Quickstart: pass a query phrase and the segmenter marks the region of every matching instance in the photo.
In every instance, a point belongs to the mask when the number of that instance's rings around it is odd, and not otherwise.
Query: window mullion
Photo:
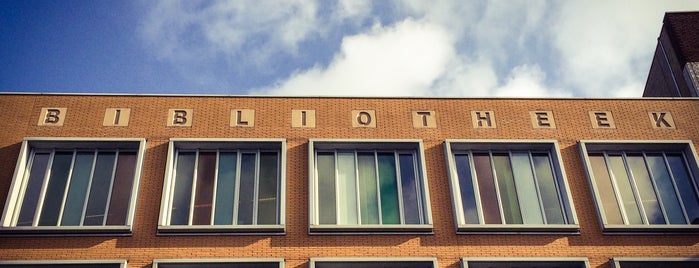
[[[93,156],[93,160],[92,164],[86,192],[86,196],[84,202],[80,219],[80,225],[81,227],[84,223],[88,201],[90,196],[93,179],[99,150],[97,148],[94,152]]]
[[[402,190],[402,179],[401,172],[400,155],[398,151],[393,151],[394,155],[395,170],[396,178],[396,188],[398,199],[399,210],[400,224],[405,224],[405,217],[403,197]]]
[[[535,170],[535,168],[531,151],[527,151],[527,154],[529,159],[530,167],[530,171],[532,174],[534,180],[534,184],[538,201],[541,213],[541,216],[544,224],[548,224],[546,215],[546,211],[544,206],[540,188],[539,189],[539,184],[537,176]]]
[[[219,169],[219,162],[220,150],[216,149],[215,164],[215,171],[213,183],[212,197],[212,201],[210,219],[210,225],[214,225],[216,202],[218,181]]]
[[[649,224],[649,223],[645,209],[645,206],[643,205],[642,198],[639,191],[638,190],[635,179],[633,173],[632,173],[627,160],[627,156],[626,152],[623,152],[622,155],[624,166],[626,170],[632,190],[633,193],[638,207],[640,211],[642,223],[645,224]]]
[[[570,221],[568,217],[568,206],[564,203],[564,199],[562,191],[561,187],[560,189],[558,174],[557,170],[558,170],[556,165],[554,165],[553,157],[549,151],[547,156],[547,158],[549,162],[549,166],[550,166],[552,170],[551,170],[554,182],[554,188],[555,188],[558,199],[558,201],[561,207],[564,221],[567,225]]]
[[[377,187],[376,186],[377,196],[377,203],[379,215],[378,214],[379,225],[383,224],[382,218],[383,218],[382,212],[381,197],[381,189],[379,173],[378,153],[375,149],[373,152],[374,153],[374,157],[375,165],[374,164],[375,170],[376,181]]]
[[[36,156],[36,150],[31,150],[22,181],[22,185],[21,185],[17,200],[18,200],[15,206],[14,211],[11,222],[13,226],[16,226],[18,222],[21,209],[24,204],[24,199],[31,175],[31,171],[34,164],[35,154]]]
[[[110,179],[110,184],[108,189],[107,198],[103,212],[104,213],[102,225],[106,225],[108,213],[108,210],[111,202],[111,198],[113,187],[114,184],[116,171],[119,158],[119,148],[115,153],[115,157],[113,165],[113,167]]]
[[[354,156],[355,182],[355,186],[356,184],[355,190],[357,210],[356,212],[357,214],[357,222],[360,226],[362,223],[361,205],[360,186],[361,186],[359,182],[359,167],[358,169],[359,163],[358,157],[357,155],[358,153],[355,149],[353,156]]]
[[[38,226],[39,218],[41,214],[42,208],[43,210],[43,205],[50,178],[51,171],[55,155],[55,149],[53,149],[50,154],[49,159],[50,159],[46,169],[40,195],[37,204],[33,221],[32,226]]]
[[[415,182],[414,186],[416,191],[416,200],[418,208],[418,212],[420,224],[424,224],[425,220],[424,209],[422,200],[424,200],[422,191],[420,190],[423,188],[421,184],[422,182],[422,177],[419,171],[419,164],[417,160],[417,155],[415,151],[412,151],[413,171]]]
[[[476,203],[476,207],[479,219],[477,220],[481,224],[485,224],[484,213],[482,208],[482,204],[481,199],[479,186],[477,182],[477,176],[476,172],[473,151],[467,152],[468,158],[471,174],[471,184],[474,190],[474,195]],[[463,199],[462,204],[461,212],[463,215]],[[464,223],[466,223],[466,219],[464,214]],[[458,197],[461,198],[461,195]]]
[[[232,223],[235,225],[239,224],[238,223],[238,215],[240,196],[240,188],[241,172],[242,152],[239,150],[237,150],[236,153],[237,154],[236,159],[236,166],[235,183],[234,188],[235,198],[233,201],[234,203],[233,208],[233,218]]]
[[[195,154],[195,160],[192,177],[192,183],[190,197],[190,202],[188,218],[188,225],[192,225],[193,223],[193,216],[195,203],[196,193],[197,181],[198,177],[197,176],[199,157],[199,153],[200,153],[199,149],[196,149]]]
[[[498,176],[497,172],[494,165],[493,155],[492,150],[488,151],[490,166],[491,164],[491,173],[493,174],[492,178],[494,182],[494,186],[497,198],[500,215],[502,224],[507,224],[505,218],[504,214],[504,210],[501,198],[500,190],[497,178]]]
[[[650,178],[651,183],[654,189],[654,193],[656,196],[659,205],[663,214],[663,217],[665,221],[665,224],[669,225],[670,223],[668,216],[661,197],[657,186],[655,177],[650,169],[650,167],[647,161],[647,155],[645,151],[642,153],[645,165]]]
[[[667,159],[666,153],[664,151],[662,154],[665,166],[668,171],[672,185],[678,200],[679,201],[682,212],[685,219],[685,223],[689,223],[689,217],[686,211],[682,196],[681,195],[676,184],[674,175]]]
[[[60,226],[62,222],[63,213],[65,208],[65,205],[72,178],[72,176],[75,165],[77,153],[77,149],[73,149],[73,154],[66,181],[66,187],[65,187],[61,203],[59,210],[57,222],[57,226]]]
[[[339,225],[341,221],[341,212],[339,196],[340,191],[339,187],[339,183],[338,179],[339,175],[338,168],[338,154],[337,150],[333,150],[334,172],[334,176],[335,198],[336,215],[335,224]]]
[[[619,188],[616,182],[616,178],[613,172],[612,171],[612,167],[610,162],[608,153],[605,150],[604,154],[604,158],[607,169],[615,196],[615,198],[617,201],[617,205],[619,208],[622,218],[623,223],[625,224],[629,224],[629,222],[624,205],[623,201],[621,198],[621,194],[619,190]]]
[[[255,225],[257,224],[258,207],[259,197],[259,184],[260,162],[260,150],[258,149],[255,155],[255,171],[253,185],[253,203],[252,220],[252,224]]]

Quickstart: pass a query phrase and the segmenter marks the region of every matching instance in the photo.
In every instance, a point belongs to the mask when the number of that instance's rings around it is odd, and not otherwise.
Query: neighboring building
[[[0,96],[0,201],[4,208],[0,229],[0,267],[38,267],[12,265],[89,265],[76,267],[311,267],[580,267],[697,267],[699,247],[699,169],[694,141],[699,140],[699,99],[541,99],[168,96],[38,94],[4,94]]]
[[[643,95],[645,97],[699,97],[699,12],[679,12],[677,13],[666,13],[660,34]]]

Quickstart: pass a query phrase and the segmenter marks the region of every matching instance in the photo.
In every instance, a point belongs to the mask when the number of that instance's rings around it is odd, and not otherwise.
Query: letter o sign
[[[376,121],[375,110],[353,110],[351,120],[353,128],[354,127],[366,127],[375,128],[376,126]]]

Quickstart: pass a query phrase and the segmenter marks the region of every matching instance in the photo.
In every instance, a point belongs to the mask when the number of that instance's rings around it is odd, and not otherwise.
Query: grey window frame
[[[615,257],[610,260],[610,264],[612,268],[623,268],[622,265],[623,262],[648,262],[648,264],[653,264],[653,262],[688,262],[695,263],[693,267],[699,267],[699,258],[695,257],[689,257],[687,258],[679,257],[623,257]]]
[[[663,154],[681,152],[684,156],[691,179],[694,181],[695,193],[699,194],[697,187],[699,187],[699,166],[697,160],[697,154],[692,142],[688,140],[580,140],[578,143],[585,170],[588,183],[589,184],[600,224],[605,234],[627,234],[631,233],[648,234],[665,234],[695,232],[699,229],[699,225],[695,224],[651,224],[647,223],[643,224],[607,224],[600,192],[594,180],[592,166],[589,157],[590,152],[596,153],[610,151],[621,153],[624,155],[629,152],[634,153],[642,152],[645,159],[646,152]],[[615,197],[618,201],[620,197],[618,192],[615,188]],[[620,211],[622,218],[625,218],[625,213]],[[634,201],[638,202],[638,198]]]
[[[431,234],[433,230],[429,193],[428,181],[425,169],[423,140],[415,139],[309,139],[308,149],[309,195],[309,234],[386,234],[419,233]],[[414,153],[416,174],[421,189],[419,193],[424,223],[420,224],[369,224],[361,225],[320,224],[318,217],[318,199],[317,192],[318,186],[316,166],[316,156],[318,150],[323,151],[354,151],[355,155],[358,151],[399,152],[410,151]]]
[[[447,139],[444,143],[444,149],[448,176],[450,185],[456,230],[457,234],[476,233],[497,233],[510,234],[524,232],[532,234],[571,233],[575,234],[579,233],[579,226],[576,212],[557,140],[512,140],[454,139]],[[558,181],[557,189],[564,216],[569,224],[486,224],[483,220],[483,210],[479,196],[477,181],[473,182],[477,209],[480,223],[476,224],[466,224],[456,164],[454,155],[464,153],[469,155],[469,161],[473,161],[473,151],[480,152],[507,152],[511,154],[513,151],[533,153],[544,152],[549,154],[554,179]],[[471,174],[475,173],[473,164],[470,164]],[[498,202],[503,202],[498,194]]]
[[[201,264],[209,264],[214,263],[218,264],[233,263],[277,263],[279,268],[284,268],[285,263],[283,258],[205,258],[201,259],[154,259],[152,267],[154,268],[158,268],[160,264],[194,264],[192,265]]]
[[[589,261],[586,257],[461,257],[461,268],[469,268],[468,262],[481,262],[496,263],[500,262],[502,263],[519,262],[523,263],[530,262],[540,262],[563,263],[578,263],[583,264],[585,268],[590,268]]]
[[[90,235],[94,234],[115,235],[130,235],[132,231],[135,211],[146,147],[146,140],[142,138],[94,138],[88,137],[84,138],[76,137],[27,137],[22,142],[12,181],[5,205],[1,221],[0,233],[11,235]],[[58,150],[73,150],[73,153],[82,149],[100,151],[98,150],[116,151],[123,149],[136,152],[136,160],[129,203],[127,210],[126,221],[125,225],[79,226],[16,226],[26,189],[32,163],[30,159],[36,150],[54,152]],[[67,186],[64,195],[68,192]]]
[[[165,172],[158,225],[158,234],[165,235],[200,234],[234,234],[247,235],[264,234],[281,235],[285,234],[286,182],[286,140],[281,138],[249,139],[209,138],[171,138],[168,145],[168,153]],[[258,159],[260,151],[274,151],[279,153],[278,186],[278,224],[222,225],[169,225],[174,188],[176,160],[178,150],[193,151],[203,150],[220,152],[229,150],[243,153],[256,152]],[[240,169],[235,172],[240,173]],[[257,178],[255,184],[257,185]]]
[[[437,264],[437,258],[433,257],[349,257],[345,258],[341,257],[321,257],[319,258],[310,258],[309,264],[309,268],[316,268],[316,263],[350,263],[383,262],[387,263],[394,262],[428,262],[432,263],[432,267],[435,268],[439,267]]]
[[[88,264],[97,265],[101,264],[110,265],[118,264],[122,268],[127,268],[127,260],[117,259],[110,259],[106,260],[0,260],[0,268],[9,265],[39,265],[49,267],[53,267],[53,265],[84,265]]]

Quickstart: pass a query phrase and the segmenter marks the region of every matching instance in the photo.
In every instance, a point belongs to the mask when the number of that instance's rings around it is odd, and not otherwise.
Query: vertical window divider
[[[98,149],[94,151],[93,158],[93,159],[87,186],[86,195],[83,205],[82,211],[80,219],[80,226],[83,226],[86,213],[87,206],[91,191],[92,185],[95,169],[97,158],[99,150]]]
[[[32,168],[34,163],[34,159],[36,152],[32,149],[29,155],[29,160],[26,166],[25,172],[23,175],[22,182],[17,200],[21,200],[16,203],[13,216],[11,221],[12,225],[16,226],[19,219],[19,215],[24,202],[20,201],[24,199],[29,180]]]
[[[382,217],[383,219],[383,213],[381,203],[381,189],[379,172],[378,153],[375,149],[373,152],[374,155],[375,167],[374,169],[376,178],[377,190],[377,205],[379,214],[378,216],[379,224],[383,224]]]
[[[38,226],[40,216],[43,209],[43,205],[50,178],[51,171],[55,155],[55,148],[50,152],[49,161],[45,173],[39,199],[37,203],[37,207],[35,211],[34,220],[31,226]]]
[[[477,182],[477,176],[475,167],[474,156],[472,150],[467,152],[470,167],[471,175],[472,173],[471,180],[471,184],[474,190],[474,198],[476,202],[476,207],[478,215],[478,221],[481,225],[485,225],[485,221],[483,212],[481,199],[479,186]],[[461,213],[463,213],[463,199],[462,204]],[[464,214],[464,222],[468,222],[466,220]],[[461,198],[460,196],[459,194],[459,198]],[[456,164],[453,165],[456,166]]]
[[[400,165],[400,155],[399,151],[394,151],[394,158],[396,177],[396,184],[398,196],[399,212],[400,224],[405,224],[405,217],[403,197],[402,188],[401,163]]]
[[[546,215],[546,211],[544,206],[540,188],[539,187],[539,182],[536,173],[531,150],[530,149],[527,153],[530,166],[530,171],[532,175],[534,180],[534,184],[538,201],[538,204],[540,208],[541,214],[542,219],[544,224],[548,224]]]
[[[66,187],[65,187],[61,203],[59,210],[56,226],[60,226],[62,222],[63,214],[68,193],[72,179],[73,172],[77,154],[77,149],[73,149],[73,155],[71,160],[71,164],[70,164],[68,176],[66,180]]]
[[[334,176],[335,198],[335,207],[336,215],[335,224],[338,225],[341,221],[341,211],[339,203],[339,197],[338,197],[340,189],[339,184],[338,177],[338,164],[337,157],[338,159],[338,154],[337,149],[333,150],[334,172]]]
[[[196,149],[195,154],[195,161],[193,169],[192,182],[190,197],[190,201],[188,217],[188,221],[187,225],[192,225],[193,221],[193,216],[195,205],[196,192],[197,186],[197,182],[198,178],[197,175],[199,159],[199,149]]]
[[[361,203],[362,202],[360,194],[360,185],[361,187],[359,180],[359,168],[358,153],[356,150],[353,154],[354,158],[355,180],[355,191],[357,206],[357,223],[361,225],[362,224]]]
[[[233,215],[232,224],[238,224],[238,215],[240,196],[240,182],[241,178],[240,177],[241,171],[242,153],[240,150],[236,150],[236,166],[235,183],[234,187],[235,197],[233,201],[234,202],[233,209]]]
[[[416,195],[416,200],[424,200],[422,191],[420,189],[422,188],[421,181],[418,177],[417,175],[415,177],[415,184],[414,184]],[[412,158],[413,164],[413,174],[417,174],[420,174],[419,169],[420,166],[418,162],[418,156],[417,152],[413,151],[411,151]],[[426,219],[422,202],[418,202],[418,210],[419,220],[420,224],[424,224]]]
[[[492,150],[488,150],[489,160],[491,168],[491,171],[493,175],[494,186],[497,198],[501,221],[502,224],[507,224],[504,214],[504,209],[502,203],[500,189],[497,178],[498,178],[498,175],[494,165],[493,155]]]
[[[172,165],[171,175],[172,179],[170,183],[169,192],[169,198],[167,207],[172,208],[174,201],[174,196],[177,174],[177,165],[180,155],[180,149],[176,148],[174,150],[174,155]],[[171,225],[172,213],[172,209],[167,209],[166,213],[166,221],[167,225]]]
[[[220,150],[216,149],[215,165],[214,176],[212,194],[211,216],[210,217],[210,225],[214,225],[215,213],[216,206],[218,181],[219,169],[219,162]]]
[[[115,179],[116,171],[119,158],[119,149],[117,149],[115,153],[115,157],[112,169],[112,171],[110,179],[110,184],[108,189],[107,198],[103,212],[104,214],[102,221],[102,226],[106,225],[108,215],[108,211],[111,201],[111,197],[114,183]]]
[[[635,200],[641,216],[642,223],[648,225],[649,223],[643,202],[637,187],[636,180],[632,172],[628,163],[627,156],[626,152],[623,152],[622,155],[623,162],[626,170]]]
[[[662,197],[660,196],[660,192],[656,183],[656,179],[654,175],[651,170],[647,160],[647,153],[644,151],[642,152],[643,156],[645,165],[650,178],[651,178],[651,182],[654,189],[657,200],[663,214],[666,226],[671,224],[669,219],[667,215],[667,212],[663,203]]]
[[[275,215],[276,223],[281,223],[282,203],[281,196],[282,198],[282,188],[286,185],[282,185],[281,179],[282,175],[282,169],[283,165],[282,160],[281,149],[278,151],[274,151],[277,152],[277,166],[278,164],[277,173],[277,177],[276,182],[278,186],[276,196],[277,194],[276,203],[278,209]]]
[[[615,198],[621,214],[623,224],[629,224],[628,215],[627,217],[626,211],[623,200],[621,198],[621,194],[619,190],[619,188],[616,182],[616,177],[612,171],[612,168],[608,153],[605,150],[604,155],[605,164],[607,167],[606,172],[608,172],[613,190],[615,194]]]
[[[559,177],[557,170],[559,170],[557,165],[553,160],[553,153],[548,150],[548,159],[554,181],[554,186],[558,199],[559,204],[563,210],[562,213],[564,221],[566,224],[570,223],[570,219],[568,217],[568,211],[567,207],[564,202],[563,191],[562,193],[561,185],[558,184],[562,181]],[[572,210],[572,204],[571,207]]]
[[[255,154],[255,170],[253,186],[253,203],[252,220],[252,224],[255,225],[257,224],[258,213],[259,191],[259,186],[260,160],[261,162],[260,155],[260,150],[258,149]]]
[[[665,165],[667,170],[670,177],[670,180],[680,205],[685,221],[685,223],[689,223],[689,218],[685,208],[684,202],[676,184],[674,175],[667,159],[666,153],[664,152],[662,153],[663,161],[664,165]]]

